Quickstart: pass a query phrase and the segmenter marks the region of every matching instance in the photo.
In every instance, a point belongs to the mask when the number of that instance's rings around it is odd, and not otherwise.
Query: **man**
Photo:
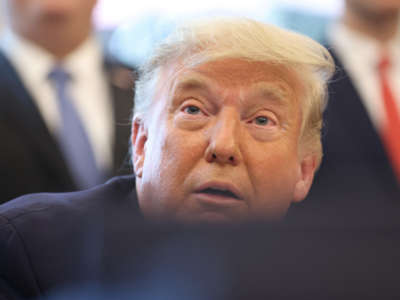
[[[127,152],[126,145],[129,134],[129,122],[131,106],[131,93],[129,89],[118,86],[114,76],[118,69],[117,65],[104,57],[100,44],[94,36],[92,24],[92,13],[96,0],[83,1],[5,0],[3,4],[8,18],[8,25],[0,44],[0,137],[2,141],[0,149],[1,203],[20,195],[33,192],[70,191],[88,187],[101,183],[121,169]]]
[[[324,159],[312,190],[309,201],[302,203],[306,207],[311,205],[339,215],[352,214],[354,218],[372,219],[379,211],[397,209],[400,197],[400,150],[399,146],[400,110],[400,91],[399,87],[400,77],[400,18],[400,0],[346,0],[343,17],[332,28],[329,35],[329,44],[339,70],[331,81],[329,89],[330,100],[326,113],[326,134],[323,140],[325,152]]]
[[[141,258],[134,249],[131,257],[126,255],[126,243],[129,238],[136,246],[147,240],[138,235],[140,220],[144,218],[152,222],[169,221],[181,223],[233,223],[254,220],[276,220],[282,218],[291,203],[301,201],[307,194],[322,156],[320,137],[326,82],[334,69],[329,53],[319,44],[306,37],[247,19],[217,19],[183,26],[162,43],[143,66],[136,85],[135,108],[132,129],[132,161],[136,177],[117,178],[97,188],[77,193],[29,195],[3,205],[0,209],[0,285],[8,294],[32,297],[45,294],[51,290],[89,280],[99,279],[99,274],[110,272],[118,261],[130,272],[129,261]],[[97,259],[110,260],[103,266]]]

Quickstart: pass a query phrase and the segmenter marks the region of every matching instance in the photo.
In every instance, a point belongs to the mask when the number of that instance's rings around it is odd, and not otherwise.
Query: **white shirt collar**
[[[103,56],[101,47],[99,42],[92,36],[91,36],[73,52],[66,57],[63,61],[63,67],[71,73],[72,77],[84,80],[88,76],[90,76],[93,72],[93,70],[97,70],[99,72],[103,72]],[[77,77],[80,76],[80,78]]]
[[[381,49],[377,41],[350,28],[341,23],[335,23],[328,33],[328,38],[330,42],[338,51],[345,52],[348,59],[347,63],[356,64],[365,64],[367,61],[369,68],[374,68],[378,65],[380,57]],[[400,29],[395,36],[396,37],[387,43],[387,50],[393,64],[400,66]]]
[[[24,69],[24,73],[33,81],[40,82],[47,79],[48,74],[57,63],[56,58],[45,50],[26,39],[17,35],[7,28],[1,41],[0,46],[7,56],[18,69]],[[102,71],[103,67],[103,59],[102,50],[100,44],[94,36],[91,36],[62,61],[62,66],[71,74],[72,78],[76,78],[83,79],[95,70]]]
[[[359,94],[364,105],[372,121],[379,131],[385,119],[385,112],[381,98],[382,98],[377,69],[381,56],[381,46],[377,41],[351,29],[341,23],[336,23],[331,28],[328,35],[329,42],[337,54],[350,77]],[[400,29],[395,37],[387,44],[386,49],[391,60],[391,68],[388,74],[389,83],[392,88],[395,95],[400,95],[400,85],[398,84],[400,77]],[[400,98],[398,98],[398,104],[400,109]]]

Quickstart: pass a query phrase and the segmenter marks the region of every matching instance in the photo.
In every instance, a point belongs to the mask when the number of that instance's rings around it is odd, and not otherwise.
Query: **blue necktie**
[[[60,66],[56,66],[49,74],[49,78],[52,82],[56,92],[61,119],[61,124],[58,136],[58,140],[65,158],[68,166],[79,188],[88,188],[100,183],[103,179],[96,165],[93,149],[90,144],[89,139],[82,122],[69,96],[67,87],[72,77]]]

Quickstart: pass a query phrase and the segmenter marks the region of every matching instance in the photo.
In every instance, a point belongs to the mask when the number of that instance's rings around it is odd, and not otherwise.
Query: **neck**
[[[87,29],[75,30],[73,31],[69,30],[63,31],[51,28],[46,28],[45,32],[39,30],[31,32],[26,32],[17,30],[13,30],[18,34],[42,48],[48,52],[58,60],[62,60],[76,49],[90,36],[91,32],[91,28],[88,27]]]
[[[397,32],[399,27],[399,13],[395,12],[376,14],[364,12],[358,12],[353,10],[347,9],[344,15],[342,20],[345,25],[354,30],[364,35],[368,36],[377,41],[384,46],[388,42],[393,39]]]

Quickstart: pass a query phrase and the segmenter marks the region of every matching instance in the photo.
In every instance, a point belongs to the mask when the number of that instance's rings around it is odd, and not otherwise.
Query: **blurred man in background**
[[[357,218],[363,215],[367,219],[382,209],[391,209],[400,201],[400,25],[399,20],[400,0],[346,0],[344,14],[329,32],[328,43],[338,66],[338,72],[331,81],[329,89],[329,101],[325,121],[325,134],[323,138],[324,152],[324,159],[308,201],[303,202],[305,206],[313,204],[326,208],[327,213],[340,215],[350,213]]]
[[[116,66],[106,59],[99,43],[94,35],[92,23],[92,13],[97,0],[57,0],[4,0],[3,4],[6,12],[8,27],[0,43],[0,183],[0,203],[22,194],[34,192],[67,191],[90,187],[100,183],[121,169],[127,150],[132,92],[116,85],[114,81]]]

